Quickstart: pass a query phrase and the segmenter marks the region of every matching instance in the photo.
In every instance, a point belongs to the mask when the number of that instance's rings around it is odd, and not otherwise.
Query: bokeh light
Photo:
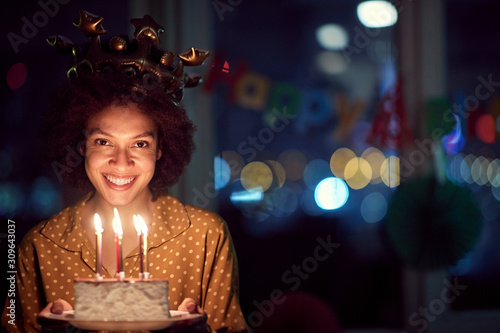
[[[477,136],[485,143],[489,144],[494,143],[495,139],[496,132],[495,125],[495,121],[491,114],[481,114],[478,118],[475,124],[476,132]]]
[[[316,29],[316,37],[319,44],[324,48],[328,50],[340,50],[345,48],[348,44],[348,35],[345,29],[341,26],[337,24],[324,24]]]
[[[321,208],[325,210],[332,210],[340,208],[347,202],[349,196],[349,192],[348,188],[346,184],[342,179],[335,177],[328,177],[321,181],[317,186],[314,193],[314,197],[317,205]]]
[[[19,185],[12,183],[8,182],[6,183],[0,183],[0,216],[12,218],[21,211],[25,203],[25,197],[24,193],[22,189]]]
[[[364,1],[358,5],[357,10],[357,15],[359,19],[363,25],[369,28],[379,28],[391,26],[396,23],[398,18],[398,14],[397,10],[393,4],[388,1]]]
[[[360,208],[361,214],[364,220],[368,223],[374,223],[379,221],[383,219],[387,212],[388,205],[385,197],[379,192],[373,192],[364,197]]]
[[[275,189],[269,193],[269,198],[272,203],[273,207],[271,213],[274,216],[281,218],[286,217],[290,215],[298,208],[299,204],[299,193],[295,188],[288,186],[283,186],[283,187]]]
[[[341,179],[345,179],[344,173],[347,163],[351,160],[357,156],[353,151],[348,148],[338,148],[332,155],[330,159],[330,167],[333,174],[337,177]]]
[[[243,168],[245,164],[243,157],[238,153],[234,151],[230,150],[226,150],[221,153],[221,157],[226,161],[229,166],[231,173],[231,181],[235,181],[234,180],[239,178],[240,176],[241,171]]]
[[[450,158],[447,164],[447,171],[448,179],[452,182],[456,184],[462,184],[464,181],[460,171],[462,161],[464,160],[463,154],[457,154]]]
[[[332,75],[339,74],[343,72],[347,69],[348,65],[345,56],[338,52],[330,51],[324,51],[317,54],[316,59],[316,65],[319,71],[325,74]]]
[[[17,89],[21,87],[25,82],[27,77],[27,71],[25,65],[22,63],[15,63],[17,64],[12,65],[7,72],[6,79],[8,84],[11,89]]]
[[[487,173],[486,171],[488,167],[489,161],[485,158],[482,156],[479,157],[474,159],[474,160],[471,166],[471,176],[474,181],[479,185],[485,185],[488,181]]]
[[[372,178],[372,169],[369,163],[363,158],[355,157],[349,161],[346,165],[344,173],[345,180],[348,186],[354,189],[361,189],[367,186],[370,182]]]
[[[264,192],[270,187],[273,180],[272,170],[265,163],[256,161],[257,162],[252,162],[246,165],[241,172],[241,183],[243,187],[247,190],[251,190],[256,188],[260,188]]]
[[[377,184],[381,182],[380,171],[383,162],[384,162],[385,158],[384,154],[378,149],[374,147],[369,147],[362,153],[361,157],[367,161],[371,167],[372,171],[371,184]]]
[[[263,162],[271,169],[273,179],[271,187],[274,188],[281,188],[284,184],[286,180],[286,172],[284,168],[279,162],[272,160],[267,160]]]
[[[500,187],[491,187],[492,194],[497,201],[500,201]]]
[[[470,154],[466,156],[465,156],[462,161],[460,165],[460,174],[463,180],[471,185],[474,181],[471,174],[471,167],[474,160],[474,156]]]
[[[231,178],[231,171],[228,163],[222,158],[218,156],[214,156],[214,178],[215,190],[219,190],[223,188],[227,185]]]
[[[264,195],[262,189],[263,188],[258,187],[248,190],[244,188],[241,182],[241,178],[231,182],[231,189],[230,200],[235,206],[240,207],[244,207],[246,203],[254,203],[258,202],[262,200]]]
[[[306,186],[310,189],[314,190],[318,183],[325,178],[332,176],[332,174],[329,163],[322,159],[314,159],[309,162],[304,170],[303,179]]]
[[[494,187],[500,187],[500,160],[498,159],[494,159],[488,166],[486,172],[489,183]]]
[[[386,158],[382,164],[380,171],[381,178],[384,184],[391,188],[396,187],[400,185],[400,159],[396,156],[390,156]]]
[[[303,153],[297,150],[293,149],[283,151],[278,157],[277,160],[284,168],[286,173],[287,180],[294,181],[300,180],[302,178],[303,172],[307,164],[307,159]]]
[[[232,192],[230,196],[230,200],[234,203],[238,203],[255,202],[261,201],[263,198],[263,193],[261,188],[253,188],[252,190],[234,191]]]
[[[477,157],[471,154],[465,156],[462,154],[458,154],[452,157],[448,158],[447,165],[447,174],[450,181],[459,184],[467,183],[471,185],[499,187],[500,185],[500,160],[496,158],[493,158],[494,153],[483,149],[478,153],[482,154],[481,156]],[[490,157],[486,157],[482,155],[491,156]]]
[[[41,176],[36,178],[32,185],[28,203],[29,208],[34,215],[45,218],[55,213],[60,207],[60,197],[59,192],[54,185],[47,177]]]

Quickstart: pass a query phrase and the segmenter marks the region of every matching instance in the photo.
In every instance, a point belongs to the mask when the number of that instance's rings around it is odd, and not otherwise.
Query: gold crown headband
[[[154,46],[159,44],[159,35],[164,32],[163,27],[153,20],[152,16],[146,15],[141,19],[136,18],[130,21],[135,28],[134,36],[137,43],[128,42],[122,37],[114,36],[109,41],[109,50],[104,50],[99,37],[107,32],[102,26],[103,18],[82,10],[78,21],[72,23],[83,32],[85,36],[90,38],[90,45],[84,53],[79,46],[72,43],[68,38],[58,35],[47,38],[47,42],[62,54],[71,56],[72,60],[67,74],[70,79],[90,73],[107,73],[112,71],[122,73],[129,77],[143,78],[149,81],[152,77],[175,103],[179,103],[183,96],[183,88],[194,87],[202,81],[200,76],[192,77],[184,73],[184,66],[196,66],[201,65],[211,52],[192,48],[184,53],[175,55],[171,52],[166,52]]]

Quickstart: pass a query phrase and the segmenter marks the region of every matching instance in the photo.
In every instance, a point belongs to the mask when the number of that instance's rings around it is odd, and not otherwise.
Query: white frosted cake
[[[75,305],[74,309],[75,313],[75,319],[80,320],[111,321],[139,321],[162,320],[169,318],[168,287],[168,281],[163,279],[107,279],[99,280],[98,279],[76,279],[74,283]]]

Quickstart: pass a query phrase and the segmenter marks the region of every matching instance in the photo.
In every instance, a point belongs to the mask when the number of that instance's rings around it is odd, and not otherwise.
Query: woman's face
[[[86,126],[85,167],[87,175],[97,191],[97,198],[105,200],[109,205],[120,206],[149,199],[150,195],[148,185],[154,174],[156,161],[161,157],[161,152],[158,148],[158,133],[157,128],[153,121],[138,109],[132,106],[110,106],[89,119]]]

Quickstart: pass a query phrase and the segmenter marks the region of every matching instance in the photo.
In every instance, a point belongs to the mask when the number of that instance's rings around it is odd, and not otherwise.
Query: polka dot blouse
[[[169,280],[169,300],[171,309],[176,309],[185,297],[193,298],[206,312],[208,317],[207,322],[213,331],[233,332],[246,331],[246,326],[238,300],[238,276],[237,261],[229,231],[225,222],[214,213],[181,203],[173,197],[165,196],[156,200],[151,229],[148,238],[149,271],[152,278],[165,278]],[[16,313],[16,326],[6,323],[9,318],[4,313],[2,317],[3,325],[13,332],[40,332],[41,328],[36,322],[37,315],[48,303],[62,298],[74,305],[73,280],[78,277],[94,277],[96,264],[95,250],[81,224],[81,211],[87,197],[74,206],[68,208],[30,230],[21,243],[18,249],[18,263]],[[135,277],[139,276],[138,246],[131,254],[124,258],[124,270],[127,277]]]

